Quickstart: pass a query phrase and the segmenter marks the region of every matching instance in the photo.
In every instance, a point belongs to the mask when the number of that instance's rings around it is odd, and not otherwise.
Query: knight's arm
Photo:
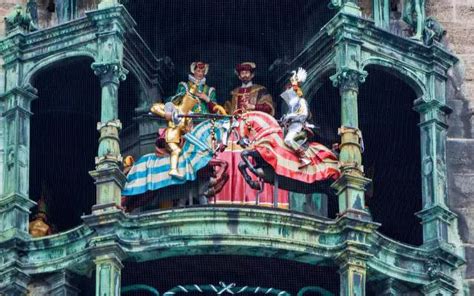
[[[208,94],[209,101],[207,102],[206,102],[208,110],[210,110],[212,112],[214,108],[216,105],[216,92],[214,88],[210,86]]]
[[[164,104],[162,103],[154,103],[150,109],[150,110],[152,113],[157,115],[161,117],[165,117],[165,115]]]
[[[308,105],[306,99],[302,98],[300,98],[300,103],[299,101],[300,107],[297,113],[299,119],[300,117],[301,121],[305,121],[308,119],[309,115],[309,110]]]
[[[216,102],[216,92],[215,88],[211,87],[210,87],[208,96],[210,100],[210,102]]]
[[[262,89],[261,92],[260,97],[257,102],[255,106],[255,110],[267,113],[273,116],[275,112],[274,110],[272,98],[270,94],[265,90],[267,89]]]
[[[208,110],[212,111],[210,112],[213,113],[218,113],[224,115],[228,114],[227,113],[225,109],[220,105],[216,103],[216,93],[215,89],[211,87],[209,91],[209,95],[208,96],[210,100],[207,103]]]

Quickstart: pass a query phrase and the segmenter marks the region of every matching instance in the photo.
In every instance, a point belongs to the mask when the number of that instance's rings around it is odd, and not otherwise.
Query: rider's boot
[[[311,164],[311,160],[307,158],[300,158],[299,161],[300,159],[300,164],[298,168],[299,169],[301,169]]]
[[[296,151],[299,157],[300,165],[299,164],[298,169],[301,169],[311,164],[311,160],[305,156],[305,151],[301,148]]]
[[[171,152],[170,161],[170,169],[168,173],[171,176],[179,179],[183,179],[184,178],[184,174],[180,173],[177,168],[179,156],[180,151],[176,151],[176,150]]]

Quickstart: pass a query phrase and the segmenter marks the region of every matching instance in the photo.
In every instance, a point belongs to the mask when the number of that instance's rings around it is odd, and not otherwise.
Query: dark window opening
[[[99,134],[95,127],[100,119],[100,94],[99,79],[94,74],[90,67],[92,60],[80,58],[63,61],[42,70],[36,74],[32,82],[34,87],[38,89],[38,99],[32,102],[32,111],[30,137],[30,198],[37,202],[43,193],[48,209],[48,221],[56,231],[62,231],[81,224],[81,216],[85,213],[90,213],[91,206],[95,203],[95,188],[94,181],[88,173],[95,168],[94,160],[97,152]],[[32,212],[36,212],[35,207]]]
[[[420,148],[419,115],[413,108],[413,103],[416,98],[415,92],[402,80],[375,67],[369,67],[366,82],[360,86],[359,103],[359,123],[363,135],[365,150],[363,154],[363,163],[366,175],[374,181],[366,197],[368,206],[375,221],[382,223],[379,231],[388,236],[399,241],[419,246],[422,242],[422,228],[419,219],[414,214],[422,209],[421,184],[421,163]]]

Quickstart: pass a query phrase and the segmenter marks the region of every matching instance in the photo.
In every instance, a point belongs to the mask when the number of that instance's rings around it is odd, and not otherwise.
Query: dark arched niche
[[[366,202],[375,221],[383,225],[378,229],[384,234],[399,241],[411,244],[418,245],[422,243],[422,229],[420,221],[414,214],[421,210],[421,175],[420,166],[421,160],[420,151],[419,114],[413,110],[413,102],[418,97],[414,90],[402,79],[378,66],[370,66],[365,69],[369,72],[366,81],[360,85],[358,103],[359,125],[363,135],[364,143],[363,163],[366,175],[373,180],[373,184],[368,190],[366,196]],[[334,143],[340,141],[337,132],[341,124],[341,102],[339,89],[334,87],[329,78],[331,72],[319,78],[314,85],[319,88],[311,99],[310,106],[314,122],[321,128],[316,140],[329,147]],[[337,197],[330,196],[328,202],[329,216],[332,217],[337,210]]]
[[[35,74],[31,80],[32,85],[38,89],[38,99],[32,102],[32,110],[30,136],[30,197],[37,202],[43,191],[47,201],[49,222],[54,225],[58,232],[80,224],[82,214],[90,212],[91,207],[95,202],[95,188],[93,179],[87,173],[95,168],[94,159],[97,154],[98,138],[99,134],[96,129],[97,122],[100,121],[100,92],[99,79],[94,74],[90,67],[93,59],[87,58],[73,58],[57,62],[42,69]]]
[[[360,87],[358,103],[359,111],[359,124],[363,135],[365,150],[363,154],[363,163],[366,175],[374,181],[367,195],[367,203],[375,221],[383,225],[378,229],[384,234],[399,241],[420,246],[422,242],[422,228],[419,220],[414,214],[422,209],[421,176],[420,136],[418,124],[419,120],[419,114],[413,110],[413,102],[418,98],[415,92],[405,81],[377,66],[369,66],[367,79]]]

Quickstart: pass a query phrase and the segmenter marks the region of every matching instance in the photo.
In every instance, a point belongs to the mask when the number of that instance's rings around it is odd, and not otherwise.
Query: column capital
[[[26,211],[30,211],[28,210],[37,204],[35,202],[31,200],[26,196],[22,194],[18,193],[10,192],[10,193],[2,195],[0,195],[0,211],[10,210],[13,206],[18,206],[22,209]]]
[[[361,191],[365,191],[368,185],[369,185],[373,182],[369,179],[361,176],[356,176],[348,174],[342,174],[341,177],[332,184],[331,187],[332,188],[336,190],[336,194],[340,194],[344,189],[349,188],[350,188]],[[360,208],[361,211],[364,208]]]
[[[457,218],[457,215],[450,210],[445,206],[443,205],[435,204],[416,213],[414,214],[417,216],[423,221],[427,222],[437,218],[439,218],[449,223],[450,223],[454,220],[453,219]]]
[[[18,111],[31,115],[30,109],[30,105],[31,101],[37,99],[37,89],[28,84],[22,87],[15,87],[11,89],[0,95],[0,102],[4,102],[5,106],[5,112],[1,115],[6,117],[11,114],[12,114],[16,111]]]
[[[357,92],[360,84],[364,82],[368,74],[367,72],[362,70],[348,69],[340,69],[337,73],[330,77],[330,79],[333,83],[333,87],[339,87],[342,92],[350,90]]]
[[[119,85],[120,81],[124,81],[129,71],[123,67],[123,65],[118,61],[113,62],[96,62],[91,65],[92,70],[93,70],[95,75],[96,75],[100,78],[101,86],[103,86],[111,83]]]
[[[438,110],[446,114],[448,114],[452,113],[452,109],[447,105],[439,101],[428,96],[424,96],[415,100],[414,103],[413,109],[418,112],[420,113],[424,113],[435,110]]]

